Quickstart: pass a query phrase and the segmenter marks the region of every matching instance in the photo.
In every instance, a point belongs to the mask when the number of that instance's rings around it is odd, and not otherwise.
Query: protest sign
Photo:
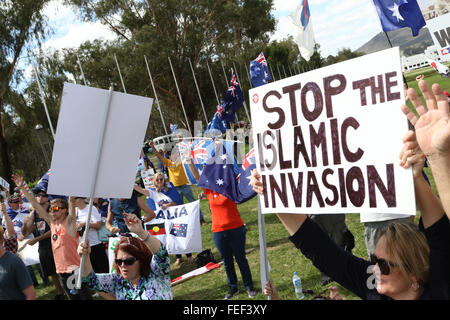
[[[4,179],[1,176],[0,178],[0,185],[4,188],[9,191],[10,186],[8,182]]]
[[[94,197],[111,198],[131,198],[136,172],[136,166],[138,162],[150,115],[153,99],[117,92],[110,93],[106,90],[68,83],[65,83],[62,98],[51,165],[52,174],[48,187],[48,194],[90,197],[94,172],[97,165],[96,157],[99,156],[98,170]],[[111,96],[104,132],[100,130],[104,116],[107,102]],[[103,134],[101,155],[98,155],[99,141]]]
[[[440,58],[444,61],[450,61],[450,12],[443,15],[434,18],[427,21],[427,26],[436,48]]]
[[[26,266],[37,264],[41,263],[40,262],[38,249],[40,244],[36,243],[32,245],[27,244],[28,240],[22,240],[24,241],[19,241],[18,246],[18,250],[17,254],[22,260]]]
[[[170,254],[182,254],[202,251],[202,243],[199,212],[199,200],[197,200],[192,202],[181,205],[168,207],[166,210],[157,210],[155,218],[145,224],[145,228],[154,236],[166,245],[167,249]]]
[[[261,200],[262,213],[306,213],[317,214],[328,213],[379,212],[415,215],[414,189],[411,171],[399,166],[399,155],[402,145],[402,138],[408,129],[407,121],[400,109],[404,97],[399,48],[386,50],[329,66],[249,90],[256,155],[256,163],[264,188],[264,194]]]

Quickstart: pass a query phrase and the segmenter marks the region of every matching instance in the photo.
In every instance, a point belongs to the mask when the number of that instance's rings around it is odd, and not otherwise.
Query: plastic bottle
[[[302,286],[301,278],[298,276],[296,272],[294,272],[293,277],[292,279],[295,291],[296,298],[299,299],[303,299],[304,297]]]

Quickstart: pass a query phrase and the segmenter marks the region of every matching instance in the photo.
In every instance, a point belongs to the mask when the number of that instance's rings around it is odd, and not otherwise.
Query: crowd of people
[[[130,198],[95,199],[88,222],[88,199],[81,197],[64,197],[48,195],[46,190],[37,188],[30,192],[21,176],[15,173],[12,178],[18,189],[0,201],[0,210],[3,216],[0,231],[0,299],[36,299],[36,282],[34,269],[26,266],[17,254],[19,243],[38,244],[39,268],[43,278],[50,278],[56,290],[55,299],[90,300],[97,291],[104,299],[132,300],[173,299],[170,274],[171,266],[168,250],[162,242],[145,230],[144,223],[152,221],[156,216],[155,212],[196,200],[186,176],[179,156],[168,158],[156,150],[151,140],[149,144],[161,165],[153,178],[153,187],[147,188],[141,183],[136,184]],[[405,105],[400,107],[414,128],[405,134],[403,148],[399,152],[399,164],[405,168],[412,167],[416,201],[421,214],[418,225],[414,224],[414,218],[402,215],[372,214],[360,213],[361,221],[364,225],[367,260],[353,255],[354,239],[345,222],[345,215],[315,215],[276,213],[289,234],[289,241],[322,272],[322,285],[335,281],[362,299],[376,300],[395,299],[407,300],[448,299],[450,282],[450,138],[449,103],[443,89],[437,83],[430,88],[425,80],[419,79],[418,84],[424,98],[425,104],[413,89],[408,89],[405,94],[415,108],[416,114]],[[234,263],[238,265],[244,287],[250,299],[256,296],[252,273],[245,251],[246,229],[236,203],[223,195],[208,189],[203,189],[211,212],[212,238],[224,264],[228,287],[224,299],[230,299],[238,293],[238,278]],[[104,245],[108,235],[118,235],[120,239],[114,249],[114,261],[111,271]],[[438,194],[434,193],[423,173],[425,158],[431,168]],[[255,193],[262,194],[264,189],[256,168],[252,173],[251,184]],[[263,292],[273,299],[279,299],[275,283],[267,282]],[[329,299],[343,299],[336,288],[332,286]],[[200,174],[191,161],[189,167],[196,180],[200,180]],[[182,264],[182,256],[178,254],[172,268]],[[82,275],[81,288],[75,285],[79,271]],[[193,263],[192,253],[187,253],[187,264]],[[204,214],[200,212],[200,223],[205,224]],[[83,259],[83,269],[79,270]]]

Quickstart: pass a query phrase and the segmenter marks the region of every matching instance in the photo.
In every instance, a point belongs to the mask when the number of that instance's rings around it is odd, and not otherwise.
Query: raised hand
[[[251,173],[251,182],[252,188],[255,192],[259,194],[263,194],[264,190],[263,185],[260,180],[260,175],[257,170],[258,169],[253,169]]]
[[[125,222],[129,230],[139,236],[145,231],[142,225],[142,221],[134,214],[125,213],[125,211],[123,214],[125,218],[124,219]]]
[[[14,182],[16,185],[16,186],[20,188],[21,187],[24,185],[24,181],[23,177],[17,174],[12,174],[11,177]]]
[[[410,130],[406,134],[403,139],[404,145],[400,153],[400,166],[405,167],[403,168],[408,168],[412,166],[414,178],[418,178],[422,176],[422,172],[424,165],[424,160],[425,156],[420,148],[416,139],[416,135],[414,131]]]
[[[449,110],[449,105],[448,100],[444,93],[444,91],[438,84],[434,84],[431,89],[425,80],[420,80],[418,84],[425,100],[425,106],[413,88],[408,89],[407,94],[419,116],[417,116],[405,105],[400,106],[403,112],[414,126],[416,130],[417,141],[424,154],[428,157],[448,157],[450,154],[450,133]]]

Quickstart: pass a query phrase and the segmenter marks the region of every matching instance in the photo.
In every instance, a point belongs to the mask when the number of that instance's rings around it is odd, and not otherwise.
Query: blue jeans
[[[189,185],[186,184],[181,186],[175,187],[181,196],[184,203],[184,197],[186,198],[188,202],[192,202],[196,200],[194,197],[192,190]],[[203,214],[200,208],[200,220],[201,222],[204,221],[204,220]]]
[[[246,231],[245,226],[241,226],[241,227],[220,232],[213,232],[213,240],[220,254],[221,254],[227,276],[228,286],[232,289],[237,289],[237,277],[234,265],[234,261],[233,257],[235,258],[241,273],[243,282],[246,289],[253,288],[253,282],[250,268],[247,260],[245,251]]]

